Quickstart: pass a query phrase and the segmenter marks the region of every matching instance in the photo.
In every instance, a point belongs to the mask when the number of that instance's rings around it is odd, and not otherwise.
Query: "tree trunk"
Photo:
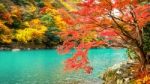
[[[142,66],[145,67],[147,63],[146,54],[143,50],[142,48],[138,47],[134,49],[136,50],[135,51],[139,58],[139,60]]]

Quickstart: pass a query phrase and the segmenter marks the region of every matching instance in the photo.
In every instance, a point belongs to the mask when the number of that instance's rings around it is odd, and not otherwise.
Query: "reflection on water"
[[[99,74],[105,70],[109,67],[116,63],[118,63],[127,59],[126,53],[126,49],[91,49],[89,52],[89,56],[90,62],[94,69],[92,74],[88,75],[88,74],[83,73],[83,71],[70,73],[64,73],[63,68],[63,61],[69,57],[72,53],[67,54],[62,56],[58,54],[56,50],[40,50],[22,51],[13,52],[11,51],[0,51],[0,84],[91,84],[91,82],[95,84],[99,84],[101,81],[97,78]]]

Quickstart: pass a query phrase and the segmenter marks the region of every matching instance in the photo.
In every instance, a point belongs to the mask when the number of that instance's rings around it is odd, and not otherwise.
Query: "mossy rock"
[[[134,84],[132,80],[134,79],[134,75],[131,70],[130,68],[132,67],[134,63],[133,64],[129,62],[124,62],[126,63],[121,63],[117,65],[115,65],[111,67],[106,71],[104,73],[101,78],[102,78],[103,81],[104,79],[104,84]]]

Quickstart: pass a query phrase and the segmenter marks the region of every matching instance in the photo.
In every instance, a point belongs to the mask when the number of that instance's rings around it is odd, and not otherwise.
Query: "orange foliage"
[[[70,14],[62,9],[59,11],[63,14],[64,18],[64,22],[65,21],[71,26],[69,26],[67,31],[63,32],[60,33],[60,35],[64,40],[64,44],[60,47],[59,51],[64,50],[62,51],[67,52],[71,49],[74,48],[76,49],[76,53],[69,59],[65,62],[66,66],[66,69],[73,70],[84,69],[87,73],[91,72],[92,68],[90,67],[89,66],[88,58],[87,57],[87,53],[90,48],[102,45],[110,45],[109,40],[112,40],[112,44],[114,41],[115,43],[118,41],[117,38],[121,38],[121,42],[117,42],[122,44],[120,45],[128,45],[130,41],[131,38],[136,40],[139,41],[139,38],[137,38],[138,32],[142,32],[141,31],[142,27],[149,21],[150,21],[150,13],[149,11],[150,7],[149,5],[145,5],[141,6],[138,2],[138,0],[99,0],[99,3],[95,0],[86,0],[86,2],[83,2],[78,4],[79,8],[79,10],[71,13]],[[136,28],[138,31],[135,31]],[[102,37],[107,37],[105,38]]]

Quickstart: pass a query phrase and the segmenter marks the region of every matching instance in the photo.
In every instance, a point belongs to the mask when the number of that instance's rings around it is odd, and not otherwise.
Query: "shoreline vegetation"
[[[34,45],[24,44],[23,46],[19,45],[20,46],[16,45],[0,45],[0,50],[16,50],[14,49],[23,50],[32,50],[45,49],[57,49],[58,46],[49,47],[42,44]],[[106,48],[118,49],[122,49],[122,47],[103,47],[99,46],[101,47],[94,47],[90,49],[93,49]]]
[[[141,78],[139,77],[142,76],[138,73],[140,70],[140,69],[135,67],[140,66],[139,62],[138,62],[131,60],[127,60],[129,61],[118,63],[120,64],[116,64],[111,67],[108,68],[104,73],[100,75],[100,78],[104,81],[103,84],[150,84],[148,83],[150,78],[148,76],[144,76],[144,75],[148,75],[149,74],[146,74],[150,72],[146,72],[146,73],[142,75],[145,77]],[[146,69],[149,71],[150,71],[150,65],[147,65]]]
[[[26,45],[22,46],[18,45],[20,46],[13,45],[13,46],[11,45],[7,46],[9,45],[5,46],[7,45],[2,45],[0,46],[0,50],[16,50],[14,49],[21,50],[32,50],[45,49],[56,49],[56,47],[47,47],[41,44],[42,45]]]

